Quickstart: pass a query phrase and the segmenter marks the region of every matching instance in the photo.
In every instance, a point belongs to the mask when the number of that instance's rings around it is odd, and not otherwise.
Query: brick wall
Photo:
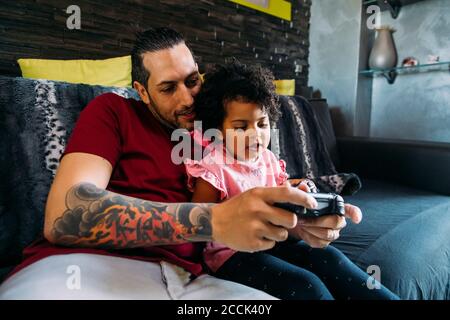
[[[233,56],[246,63],[259,63],[270,68],[278,79],[296,79],[297,88],[307,85],[308,69],[308,47],[309,21],[311,0],[292,0],[292,22],[288,21],[223,0],[130,0],[126,1],[62,0],[28,0],[16,1],[0,0],[0,75],[17,75],[21,74],[16,61],[20,57],[35,58],[68,59],[99,59],[129,54],[133,41],[133,31],[136,25],[140,27],[171,26],[184,34],[193,49],[202,70],[209,64],[223,62],[228,57]],[[66,26],[67,13],[66,8],[73,3],[81,8],[81,30],[69,30]]]

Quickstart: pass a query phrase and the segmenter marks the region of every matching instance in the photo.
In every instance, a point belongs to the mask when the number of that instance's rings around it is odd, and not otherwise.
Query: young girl
[[[282,185],[288,181],[284,160],[277,160],[274,154],[267,148],[270,140],[270,121],[275,121],[279,114],[277,97],[274,90],[273,77],[269,71],[261,68],[242,65],[236,62],[218,68],[206,75],[202,90],[196,98],[195,106],[198,120],[202,121],[203,131],[214,128],[220,130],[221,140],[213,143],[201,161],[190,160],[185,162],[188,176],[188,186],[193,193],[192,201],[202,203],[219,202],[251,188],[265,186],[270,187]],[[397,297],[382,285],[380,289],[370,290],[367,285],[368,276],[332,245],[324,249],[313,249],[304,242],[291,240],[278,243],[274,248],[267,251],[252,253],[237,252],[218,243],[207,243],[203,253],[204,261],[211,273],[217,277],[236,282],[262,290],[281,299],[397,299]],[[310,184],[305,190],[313,191],[314,186]]]

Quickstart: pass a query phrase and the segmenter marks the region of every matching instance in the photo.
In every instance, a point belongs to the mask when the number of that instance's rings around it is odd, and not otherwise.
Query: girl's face
[[[228,102],[225,106],[226,110],[226,114],[221,131],[224,137],[224,142],[229,152],[233,154],[235,158],[242,161],[246,161],[256,159],[269,144],[270,140],[270,124],[268,116],[258,104],[235,100]]]

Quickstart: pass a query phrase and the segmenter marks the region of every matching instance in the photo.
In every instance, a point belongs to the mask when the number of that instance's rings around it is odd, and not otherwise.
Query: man
[[[271,298],[262,292],[204,275],[200,257],[202,242],[214,240],[236,250],[252,252],[272,248],[276,242],[286,240],[289,235],[304,240],[313,247],[323,247],[339,237],[339,232],[345,225],[345,219],[336,215],[298,223],[295,214],[270,206],[275,202],[290,202],[311,207],[316,201],[305,192],[291,187],[267,188],[256,188],[220,204],[189,204],[190,196],[186,187],[184,166],[173,164],[170,157],[173,144],[169,138],[175,128],[192,128],[195,115],[193,108],[194,99],[201,86],[198,68],[190,50],[179,33],[167,28],[147,30],[138,36],[132,54],[133,87],[138,91],[142,101],[125,99],[113,94],[105,94],[94,99],[81,113],[61,161],[47,200],[44,233],[46,240],[29,248],[32,257],[24,262],[15,274],[2,285],[0,293],[1,298],[117,298],[184,299]],[[67,274],[55,273],[54,270],[65,270],[69,264],[79,267],[83,290],[66,290]],[[357,223],[362,219],[358,208],[347,204],[346,215]],[[53,286],[48,291],[44,284]],[[188,271],[183,279],[182,270]],[[199,277],[192,279],[191,274]]]

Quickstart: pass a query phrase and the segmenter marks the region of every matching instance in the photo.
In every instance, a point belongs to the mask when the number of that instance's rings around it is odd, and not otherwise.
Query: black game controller
[[[318,217],[326,215],[337,214],[344,217],[345,213],[344,201],[342,197],[336,194],[328,193],[308,193],[316,199],[318,206],[316,209],[309,209],[299,205],[288,203],[275,203],[274,206],[295,213],[299,217]]]

